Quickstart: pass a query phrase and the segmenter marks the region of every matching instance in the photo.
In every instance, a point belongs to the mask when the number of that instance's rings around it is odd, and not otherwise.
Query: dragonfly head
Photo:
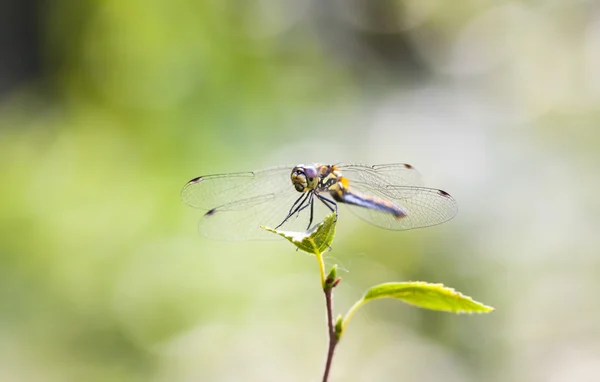
[[[291,181],[295,188],[299,192],[304,192],[309,189],[314,189],[318,184],[319,178],[317,169],[313,166],[297,165],[299,166],[294,167],[291,174]]]

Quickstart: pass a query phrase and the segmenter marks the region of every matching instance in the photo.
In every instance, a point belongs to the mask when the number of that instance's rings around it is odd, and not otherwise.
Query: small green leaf
[[[331,269],[327,277],[326,278],[326,285],[330,288],[332,287],[337,278],[337,264],[336,263]]]
[[[340,315],[338,315],[334,327],[334,332],[338,340],[340,339],[343,331],[343,317]]]
[[[279,235],[285,238],[301,250],[312,254],[319,255],[329,249],[334,237],[337,218],[335,214],[330,214],[320,223],[308,231],[302,232],[279,231],[268,227],[262,226],[260,227],[268,231]]]
[[[394,298],[399,299],[406,303],[423,308],[434,310],[458,313],[484,313],[493,311],[495,309],[475,301],[471,298],[441,284],[433,284],[422,282],[397,282],[395,283],[386,283],[375,286],[369,289],[363,298],[363,302],[367,302],[375,299],[384,298]]]

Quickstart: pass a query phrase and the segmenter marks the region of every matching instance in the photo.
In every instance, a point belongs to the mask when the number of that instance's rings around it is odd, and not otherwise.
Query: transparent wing
[[[393,164],[374,165],[354,164],[341,164],[337,166],[341,171],[343,176],[350,180],[352,184],[357,183],[364,183],[373,187],[379,188],[383,188],[387,186],[401,186],[406,185],[417,186],[422,185],[422,180],[421,175],[412,165],[399,163]]]
[[[202,235],[215,239],[236,241],[241,240],[262,240],[275,239],[279,237],[258,228],[262,225],[274,228],[284,220],[294,204],[303,194],[296,191],[291,182],[290,177],[291,171],[294,166],[282,166],[259,171],[202,176],[191,180],[182,188],[181,197],[183,202],[193,207],[203,209],[207,211],[200,221],[199,230]],[[310,217],[310,206],[300,213],[293,216],[279,228],[283,230],[302,231],[307,229]],[[320,202],[315,201],[313,225],[319,222],[324,218],[326,212]]]
[[[350,190],[369,196],[375,197],[393,202],[407,211],[407,216],[397,220],[393,215],[375,210],[351,205],[350,210],[361,219],[380,227],[393,230],[404,230],[425,227],[440,224],[453,218],[457,212],[457,205],[455,200],[448,194],[442,190],[423,187],[421,174],[411,165],[400,163],[394,164],[373,165],[355,164],[342,164],[338,166],[343,176],[349,180]]]
[[[280,239],[279,236],[261,229],[261,225],[274,228],[283,222],[292,207],[297,200],[305,195],[296,191],[290,184],[289,188],[277,194],[273,193],[241,200],[212,209],[203,216],[199,224],[199,230],[202,235],[215,239],[235,241],[244,240],[267,240]],[[307,229],[310,219],[311,209],[309,205],[306,208],[290,217],[278,230],[301,232]],[[314,200],[312,225],[320,223],[330,211],[318,200]]]
[[[259,171],[222,174],[202,176],[193,179],[184,186],[181,192],[181,198],[184,203],[196,208],[210,210],[219,206],[242,200],[250,200],[253,198],[271,194],[276,194],[288,188],[292,187],[290,177],[293,166],[282,166]]]
[[[416,186],[395,186],[377,187],[366,183],[356,182],[350,184],[350,189],[354,192],[390,201],[396,204],[407,212],[407,216],[397,219],[391,214],[356,206],[349,206],[350,210],[360,218],[374,225],[391,230],[406,230],[431,226],[443,223],[453,218],[457,212],[457,203],[449,194],[442,190]]]

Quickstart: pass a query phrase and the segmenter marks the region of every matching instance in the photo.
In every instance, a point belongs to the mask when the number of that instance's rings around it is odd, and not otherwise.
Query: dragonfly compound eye
[[[314,188],[318,185],[319,175],[318,177],[318,172],[316,168],[311,166],[307,166],[304,170],[305,175],[307,179],[307,184],[308,188]]]
[[[291,175],[291,179],[292,183],[297,191],[300,192],[304,192],[308,186],[308,184],[307,177],[303,168],[299,167],[295,167],[292,171]]]

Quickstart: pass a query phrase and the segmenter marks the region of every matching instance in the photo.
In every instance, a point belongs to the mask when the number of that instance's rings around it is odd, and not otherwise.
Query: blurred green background
[[[459,216],[442,226],[406,232],[389,232],[369,226],[342,209],[337,236],[326,263],[341,265],[343,281],[336,291],[336,311],[343,314],[367,287],[379,282],[415,280],[444,283],[498,309],[492,315],[458,316],[421,310],[387,300],[370,304],[354,318],[334,360],[331,381],[597,381],[600,377],[600,257],[598,252],[600,164],[600,3],[592,1],[506,1],[448,2],[440,0],[222,1],[1,1],[0,17],[0,381],[320,381],[327,346],[324,306],[316,261],[284,242],[230,243],[207,240],[196,232],[201,213],[181,204],[178,193],[186,181],[199,175],[259,169],[275,165],[317,162],[411,163],[423,173],[426,184],[449,191],[459,202]]]

